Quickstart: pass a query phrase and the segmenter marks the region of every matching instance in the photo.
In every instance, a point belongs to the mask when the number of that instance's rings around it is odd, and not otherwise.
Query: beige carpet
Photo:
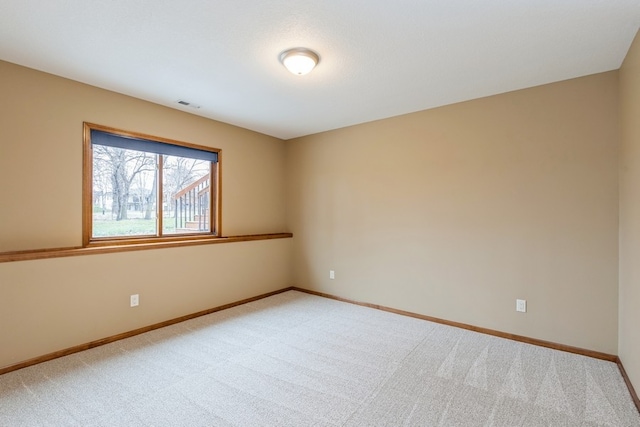
[[[615,364],[524,344],[292,291],[8,374],[0,377],[0,426],[429,426],[640,426],[640,418]]]

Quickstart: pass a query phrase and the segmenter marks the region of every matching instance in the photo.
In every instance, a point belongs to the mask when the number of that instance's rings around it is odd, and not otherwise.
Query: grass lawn
[[[104,237],[136,235],[156,235],[156,223],[155,219],[151,219],[147,220],[143,219],[128,219],[119,221],[111,220],[94,220],[93,225],[93,237]]]
[[[101,220],[95,219],[93,222],[93,237],[137,236],[148,235],[152,236],[156,235],[156,219],[141,219],[128,219],[119,221],[113,220]],[[174,223],[172,218],[165,218],[163,223],[164,233],[175,233]]]

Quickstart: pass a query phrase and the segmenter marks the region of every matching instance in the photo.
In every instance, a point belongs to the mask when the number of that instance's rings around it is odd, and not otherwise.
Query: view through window
[[[85,158],[85,167],[90,162],[91,176],[90,202],[91,230],[88,240],[175,236],[182,235],[215,234],[216,217],[218,150],[176,142],[157,139],[90,125],[85,126],[85,153],[90,159]]]

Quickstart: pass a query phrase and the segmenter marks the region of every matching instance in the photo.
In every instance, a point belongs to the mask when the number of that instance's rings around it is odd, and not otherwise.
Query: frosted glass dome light
[[[280,55],[280,60],[285,67],[292,73],[298,75],[304,75],[313,70],[319,61],[319,56],[314,52],[306,48],[295,48],[284,51]]]

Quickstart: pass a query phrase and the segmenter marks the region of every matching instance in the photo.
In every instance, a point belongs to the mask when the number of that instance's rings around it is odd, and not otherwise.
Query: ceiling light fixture
[[[307,48],[298,47],[284,51],[280,55],[280,62],[292,73],[298,75],[304,75],[310,72],[319,62],[319,58],[318,54]]]

